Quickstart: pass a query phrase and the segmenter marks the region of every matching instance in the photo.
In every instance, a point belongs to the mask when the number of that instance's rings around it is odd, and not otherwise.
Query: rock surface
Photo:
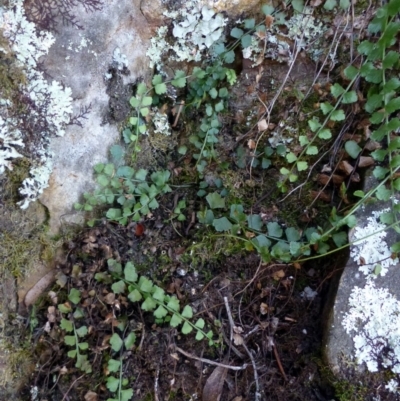
[[[376,289],[387,289],[391,295],[400,301],[400,264],[397,259],[391,259],[389,248],[400,239],[398,234],[390,228],[385,236],[374,246],[366,245],[365,254],[359,254],[352,244],[350,251],[350,256],[338,283],[336,294],[332,295],[327,309],[329,309],[326,325],[325,337],[323,350],[326,360],[332,371],[337,377],[345,379],[349,361],[354,363],[356,350],[354,340],[357,333],[353,332],[347,333],[343,324],[344,318],[350,311],[350,296],[355,287],[366,288],[367,284],[372,282]],[[363,230],[373,219],[379,222],[379,218],[376,219],[377,214],[391,205],[390,201],[385,203],[372,203],[361,208],[357,213],[357,225],[349,233],[350,241],[354,241],[354,233],[360,226]],[[373,273],[367,276],[362,270],[368,265],[367,254],[371,250],[383,253],[386,248],[390,255],[386,260],[388,266],[384,268],[384,258],[373,262],[382,264],[385,275]],[[371,175],[366,180],[364,193],[376,186],[376,180]],[[364,363],[359,365],[355,364],[359,373],[367,370]],[[373,304],[379,300],[372,300]],[[382,312],[384,305],[380,305]]]
[[[145,78],[150,72],[145,54],[151,33],[148,23],[140,11],[140,0],[114,0],[103,2],[103,9],[87,13],[82,6],[76,7],[73,11],[79,18],[80,25],[84,26],[84,30],[79,30],[72,26],[57,25],[59,32],[55,35],[56,41],[43,63],[48,74],[72,89],[76,116],[87,107],[89,111],[80,120],[82,127],[75,125],[68,126],[64,137],[53,139],[51,148],[54,153],[54,168],[48,187],[40,198],[41,202],[48,208],[50,219],[49,225],[51,233],[56,234],[63,222],[82,222],[81,216],[73,211],[73,204],[79,201],[83,193],[89,190],[93,184],[92,171],[95,164],[106,160],[109,147],[119,139],[120,131],[118,124],[124,120],[129,112],[128,101],[131,94],[132,85],[138,78]],[[112,78],[105,79],[105,74]]]

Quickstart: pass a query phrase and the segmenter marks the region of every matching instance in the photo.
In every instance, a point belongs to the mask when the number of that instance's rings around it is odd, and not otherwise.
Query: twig
[[[226,310],[227,310],[228,317],[230,324],[230,340],[232,343],[233,337],[233,330],[234,324],[233,319],[232,317],[230,308],[227,297],[223,297],[224,302]]]
[[[64,401],[66,398],[69,399],[69,397],[67,397],[68,394],[77,381],[81,379],[81,378],[85,376],[85,374],[82,375],[75,380],[74,381],[70,386],[67,391],[64,395],[61,401]]]
[[[155,401],[159,401],[158,390],[158,385],[160,370],[160,366],[159,364],[157,368],[156,375],[154,385],[154,397]]]
[[[278,352],[276,348],[275,344],[273,344],[273,348],[275,357],[280,371],[283,377],[286,382],[288,380],[283,368]]]
[[[259,401],[261,398],[260,386],[259,385],[257,368],[255,362],[254,358],[252,354],[244,342],[243,342],[242,346],[244,347],[251,360],[251,361],[253,368],[254,374],[254,378],[256,386],[255,401]]]
[[[178,123],[181,112],[183,107],[185,103],[186,102],[182,101],[179,106],[178,112],[175,119],[173,124],[172,127],[176,127],[177,123]]]
[[[182,354],[189,358],[197,360],[211,365],[218,366],[228,369],[235,370],[235,371],[247,369],[247,364],[243,364],[243,366],[232,366],[213,361],[205,358],[201,358],[194,355],[190,354],[175,346],[175,349]]]

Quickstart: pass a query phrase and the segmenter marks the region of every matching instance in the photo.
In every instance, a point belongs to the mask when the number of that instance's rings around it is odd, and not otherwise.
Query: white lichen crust
[[[49,141],[52,136],[62,136],[65,132],[65,126],[70,120],[72,112],[72,104],[71,89],[63,87],[58,81],[47,82],[37,65],[40,57],[45,56],[55,40],[52,34],[48,32],[38,32],[34,24],[28,21],[25,17],[22,0],[10,0],[8,9],[0,8],[0,28],[9,42],[9,46],[16,58],[15,64],[25,73],[27,83],[19,88],[21,101],[25,107],[16,116],[14,110],[18,110],[18,105],[14,105],[7,99],[0,99],[0,174],[4,172],[5,167],[12,169],[12,159],[22,157],[22,149],[26,150],[24,154],[31,162],[30,177],[23,181],[20,192],[24,199],[19,204],[21,208],[25,208],[40,195],[48,185],[48,181],[51,171],[51,161],[52,155],[49,149]],[[0,51],[7,52],[6,48]]]
[[[381,276],[385,276],[390,266],[395,265],[399,262],[398,258],[392,258],[392,253],[389,246],[385,240],[387,235],[386,226],[379,221],[380,215],[389,211],[389,209],[382,210],[373,212],[371,217],[367,218],[367,224],[363,227],[356,227],[350,239],[352,243],[350,255],[359,266],[359,270],[367,276],[376,277],[375,271],[377,266],[379,267],[379,272]]]
[[[359,364],[365,363],[370,372],[377,372],[380,367],[388,368],[398,375],[400,372],[400,302],[385,288],[376,288],[374,281],[368,281],[364,288],[355,287],[352,292],[349,301],[350,311],[345,315],[342,323],[347,333],[353,337],[355,349],[355,356]]]
[[[183,7],[175,11],[169,11],[164,13],[167,17],[172,18],[174,27],[172,33],[175,39],[172,44],[167,41],[168,28],[165,26],[158,28],[156,36],[152,38],[150,47],[146,53],[150,60],[150,68],[156,66],[159,71],[163,73],[162,56],[169,52],[172,60],[181,61],[200,61],[205,55],[212,45],[222,38],[223,30],[227,22],[222,14],[217,14],[206,6],[201,6],[199,0],[191,0],[184,3]]]

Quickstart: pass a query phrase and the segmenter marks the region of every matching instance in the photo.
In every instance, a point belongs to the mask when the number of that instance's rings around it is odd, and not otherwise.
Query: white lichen
[[[359,364],[365,363],[370,372],[377,372],[381,366],[389,369],[396,374],[400,374],[400,302],[385,288],[376,288],[373,281],[369,280],[364,288],[355,287],[350,295],[349,304],[349,310],[345,315],[342,323],[347,333],[353,338],[355,350],[355,356]]]
[[[398,258],[392,258],[392,253],[389,246],[385,240],[387,235],[386,226],[379,221],[380,215],[389,211],[389,209],[382,210],[373,212],[371,217],[368,217],[367,224],[363,227],[356,227],[350,239],[352,243],[350,255],[359,266],[359,270],[367,276],[376,277],[376,274],[371,274],[375,272],[377,267],[382,276],[386,275],[389,267],[398,263],[399,262]]]
[[[170,51],[172,60],[181,61],[198,61],[202,59],[213,44],[221,39],[227,21],[222,14],[217,14],[211,9],[206,6],[202,6],[198,0],[194,0],[183,3],[185,4],[177,10],[172,11],[168,11],[164,13],[167,17],[172,18],[174,27],[172,33],[174,39],[173,43],[168,43],[167,38],[168,28],[165,26],[158,28],[156,36],[152,38],[150,47],[146,53],[150,60],[150,68],[156,66],[159,71],[163,72],[162,59],[163,55]]]
[[[12,168],[11,159],[23,156],[14,147],[27,148],[26,144],[30,141],[29,154],[25,154],[31,161],[30,177],[23,181],[20,193],[25,199],[19,203],[22,208],[28,207],[29,203],[37,198],[48,185],[48,181],[51,171],[51,153],[48,149],[49,145],[49,139],[53,136],[62,136],[65,132],[65,126],[70,120],[72,112],[72,104],[71,89],[63,87],[58,81],[47,82],[42,73],[38,68],[38,60],[47,54],[55,40],[52,34],[48,32],[38,32],[34,24],[28,21],[24,15],[23,0],[11,0],[8,8],[0,8],[0,28],[7,39],[10,47],[16,58],[15,64],[24,71],[27,81],[26,85],[18,88],[27,107],[18,116],[8,117],[16,107],[8,100],[2,100],[0,104],[0,113],[1,117],[0,126],[0,174],[4,172],[5,167]],[[81,46],[86,46],[84,39]],[[7,52],[6,48],[1,51]]]
[[[153,110],[153,116],[152,121],[155,129],[154,130],[155,133],[159,133],[168,136],[172,135],[171,134],[171,128],[168,120],[168,116],[167,115],[156,108],[154,109]]]

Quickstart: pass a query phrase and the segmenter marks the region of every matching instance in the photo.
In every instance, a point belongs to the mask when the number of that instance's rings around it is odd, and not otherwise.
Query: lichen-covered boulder
[[[336,293],[331,303],[326,326],[324,353],[328,364],[333,372],[340,378],[346,378],[349,364],[357,367],[356,371],[373,373],[388,370],[397,375],[400,373],[400,262],[391,247],[400,240],[400,235],[385,225],[393,216],[393,205],[399,201],[395,199],[385,202],[370,203],[360,208],[357,213],[357,225],[349,232],[350,248],[350,256],[339,281]],[[366,180],[365,193],[377,185],[375,178],[370,174]],[[400,385],[391,383],[384,383],[389,391]]]
[[[140,11],[140,1],[122,0],[102,1],[102,6],[97,10],[87,12],[84,2],[70,11],[76,15],[82,29],[78,29],[74,26],[58,24],[54,44],[43,61],[46,72],[51,76],[61,81],[72,90],[74,112],[76,124],[69,125],[64,136],[51,141],[51,150],[54,155],[53,168],[48,187],[39,200],[49,209],[51,231],[56,232],[62,222],[78,222],[80,215],[74,212],[72,208],[74,202],[78,202],[83,193],[89,190],[93,184],[93,165],[107,159],[109,146],[119,140],[121,124],[129,114],[129,99],[132,93],[132,84],[137,80],[150,74],[145,54],[151,34],[148,24]]]

